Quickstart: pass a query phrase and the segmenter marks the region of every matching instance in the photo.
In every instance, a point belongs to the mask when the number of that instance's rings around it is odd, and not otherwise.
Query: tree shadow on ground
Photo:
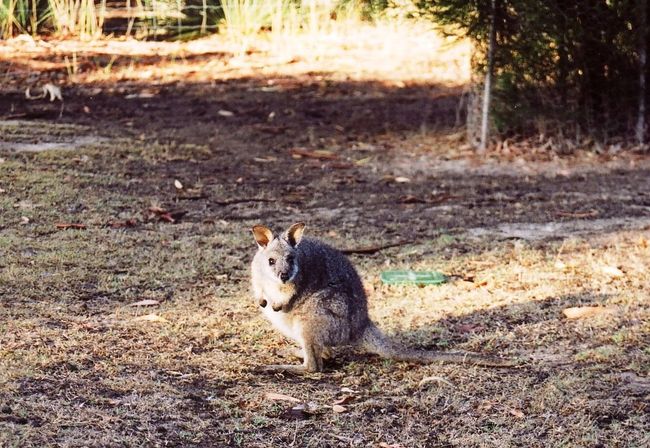
[[[431,238],[444,229],[494,226],[503,223],[564,221],[648,216],[650,170],[640,167],[565,175],[560,173],[476,172],[472,166],[451,162],[441,169],[446,153],[457,150],[458,141],[439,142],[436,161],[427,156],[427,136],[456,134],[463,119],[462,89],[423,84],[397,86],[375,81],[335,80],[320,72],[291,76],[258,76],[197,82],[179,77],[171,81],[90,82],[66,87],[64,106],[46,101],[26,101],[22,89],[0,96],[0,116],[47,124],[68,123],[85,125],[87,130],[75,130],[75,137],[82,133],[105,136],[108,147],[113,139],[122,139],[111,148],[102,149],[89,171],[118,172],[125,182],[148,180],[127,188],[139,197],[154,197],[186,212],[182,220],[200,222],[219,219],[248,223],[262,220],[283,225],[292,220],[306,219],[324,229],[343,227],[353,231],[369,225],[380,229],[379,237]],[[198,192],[184,195],[172,187],[171,179],[178,179]],[[14,62],[12,70],[33,70],[32,61]],[[295,148],[308,152],[325,151],[325,157],[296,156]],[[192,55],[194,63],[225,55]],[[147,63],[157,63],[169,57],[148,56]],[[7,138],[6,147],[13,140],[34,139],[30,135]],[[123,191],[126,187],[114,182],[110,187]],[[56,138],[56,126],[48,136],[37,139]],[[87,57],[106,58],[111,55],[99,53]],[[154,148],[146,158],[140,155],[148,148]],[[121,149],[131,146],[136,157]]]

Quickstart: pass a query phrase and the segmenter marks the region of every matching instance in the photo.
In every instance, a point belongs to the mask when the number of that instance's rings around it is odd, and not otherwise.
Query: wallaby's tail
[[[411,349],[390,339],[371,322],[364,332],[358,344],[368,352],[373,353],[385,358],[401,361],[420,363],[448,363],[463,364],[493,367],[512,367],[518,364],[515,360],[509,359],[503,359],[488,357],[470,353],[456,352],[439,352],[435,351]]]

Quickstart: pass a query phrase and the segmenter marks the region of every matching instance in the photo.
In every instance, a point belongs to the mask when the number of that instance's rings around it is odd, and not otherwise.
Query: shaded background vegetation
[[[536,0],[497,0],[495,15],[496,40],[493,124],[504,136],[532,133],[552,133],[579,140],[587,136],[607,141],[613,138],[630,137],[637,122],[639,101],[646,93],[639,88],[640,51],[647,36],[643,15],[647,14],[644,0],[567,0],[540,1]],[[439,22],[457,27],[478,44],[474,65],[478,73],[485,70],[492,6],[490,1],[438,0],[421,0],[418,4],[422,11]]]
[[[103,35],[127,35],[151,39],[186,39],[216,31],[244,41],[254,34],[265,33],[329,32],[332,22],[424,17],[445,28],[447,32],[470,37],[475,44],[473,66],[477,76],[475,85],[480,87],[489,49],[489,37],[493,16],[495,32],[493,98],[491,109],[491,127],[500,138],[539,136],[552,136],[568,149],[594,141],[611,144],[626,143],[636,137],[636,143],[645,144],[646,65],[644,61],[648,38],[646,0],[570,0],[566,1],[516,0],[266,0],[0,0],[0,30],[5,38],[21,33],[97,38]],[[480,112],[479,101],[469,101],[469,124]]]

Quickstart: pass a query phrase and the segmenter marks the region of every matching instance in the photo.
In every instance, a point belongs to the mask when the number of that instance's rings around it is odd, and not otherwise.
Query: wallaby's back
[[[351,343],[360,338],[368,323],[367,299],[362,282],[357,272],[348,259],[342,253],[323,242],[310,238],[303,238],[296,249],[296,262],[298,266],[298,273],[294,281],[296,288],[296,295],[293,306],[297,310],[305,305],[314,305],[322,306],[326,310],[337,314],[346,321],[349,326],[349,339],[340,341],[336,345]],[[347,313],[346,317],[340,314]]]

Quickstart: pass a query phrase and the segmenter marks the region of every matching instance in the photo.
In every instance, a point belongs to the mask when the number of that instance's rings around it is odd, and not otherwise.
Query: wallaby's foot
[[[281,357],[286,358],[296,359],[303,360],[304,356],[303,351],[299,348],[284,348],[286,349],[281,349],[277,352]]]
[[[282,350],[278,353],[285,357],[289,357],[297,359],[304,360],[304,353],[302,349],[298,348],[294,348],[290,349]],[[323,350],[321,355],[324,361],[328,361],[334,358],[334,353],[332,349],[326,346]]]
[[[269,365],[261,367],[260,370],[266,373],[287,373],[294,374],[315,373],[319,371],[313,370],[308,368],[304,365],[288,365],[285,364],[281,365]]]

